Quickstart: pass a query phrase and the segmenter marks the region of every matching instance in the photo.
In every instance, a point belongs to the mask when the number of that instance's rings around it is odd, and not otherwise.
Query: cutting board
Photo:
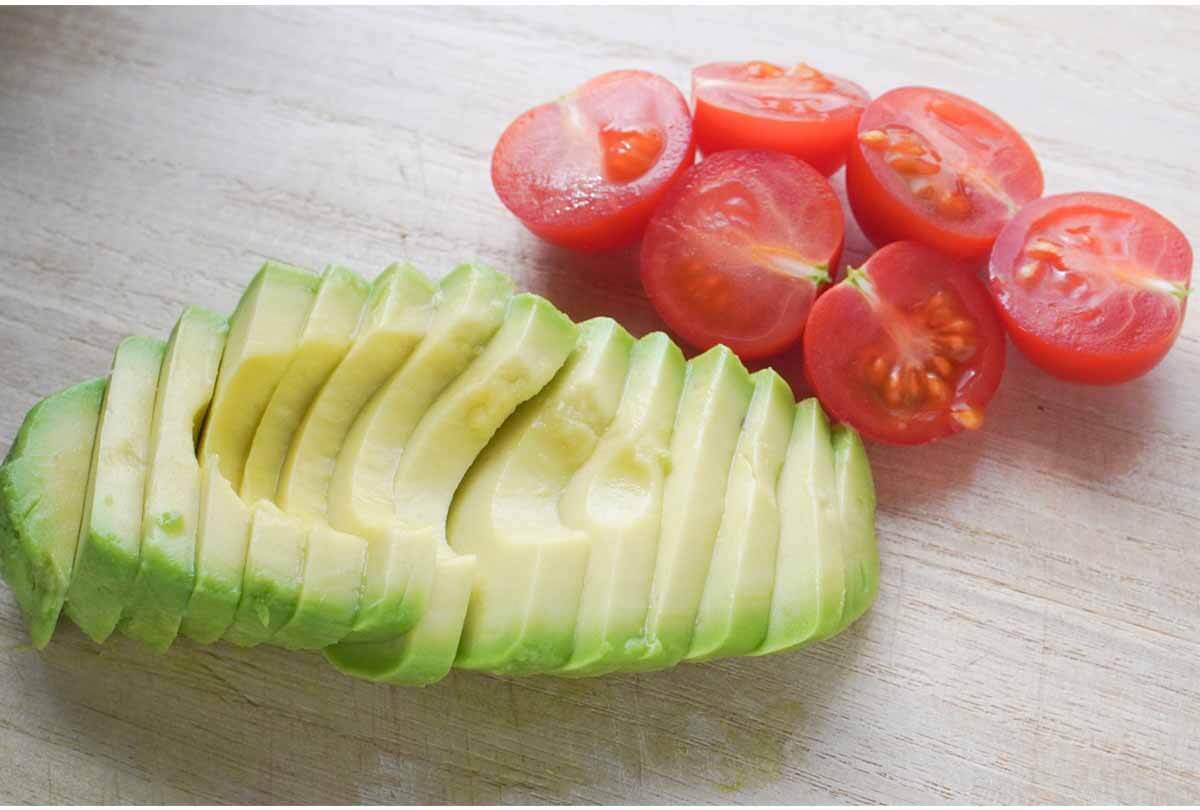
[[[162,657],[120,639],[98,648],[65,623],[47,651],[31,651],[11,593],[0,593],[0,802],[85,802],[1183,802],[1200,800],[1200,317],[1193,314],[1171,356],[1144,379],[1098,390],[1053,382],[1015,354],[982,432],[914,450],[873,446],[883,578],[876,607],[842,637],[792,654],[581,682],[455,674],[423,691],[371,685],[340,676],[314,655],[179,644]],[[1141,199],[1199,238],[1200,14],[1195,10],[769,9],[1,10],[0,35],[0,435],[6,443],[33,402],[69,383],[106,372],[116,342],[129,333],[165,336],[185,302],[227,311],[265,256],[316,268],[335,260],[372,275],[393,260],[410,260],[436,277],[467,258],[494,264],[578,317],[613,314],[639,334],[658,327],[626,254],[585,259],[539,244],[506,213],[489,187],[489,150],[515,115],[605,69],[653,69],[686,87],[690,65],[716,59],[803,60],[855,79],[877,94],[899,84],[939,85],[982,101],[1024,132],[1043,161],[1049,192],[1099,189]],[[859,262],[870,248],[852,228],[847,258]]]

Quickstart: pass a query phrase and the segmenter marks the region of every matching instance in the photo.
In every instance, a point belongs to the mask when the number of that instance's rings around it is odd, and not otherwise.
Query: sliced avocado
[[[200,495],[200,470],[196,454],[196,440],[210,402],[229,325],[224,317],[196,306],[185,309],[170,336],[158,382],[150,434],[139,568],[119,628],[127,636],[142,641],[158,651],[165,651],[175,638],[192,592],[195,569],[195,545]]]
[[[676,665],[689,651],[694,627],[724,509],[728,475],[754,389],[750,376],[736,355],[724,345],[718,345],[689,361],[670,448],[671,470],[664,489],[662,523],[645,630],[646,653],[642,661],[628,668],[639,670],[660,669]]]
[[[274,644],[291,649],[318,649],[339,642],[351,629],[361,601],[367,544],[363,538],[337,531],[321,522],[310,527],[299,602],[292,617],[270,641]]]
[[[330,483],[338,454],[355,419],[371,397],[403,363],[424,335],[432,309],[433,287],[426,277],[410,266],[392,265],[374,282],[352,345],[319,392],[297,430],[280,475],[275,501],[285,512],[312,521],[326,519]]]
[[[180,632],[197,643],[212,643],[220,639],[233,621],[242,593],[242,586],[252,513],[222,474],[219,456],[211,456],[202,463],[199,513],[196,537],[196,573],[191,597],[181,623]]]
[[[321,278],[316,295],[298,339],[293,358],[276,386],[257,426],[246,459],[240,490],[241,498],[251,504],[261,499],[274,500],[281,470],[296,432],[321,388],[345,355],[351,345],[370,287],[364,280],[349,270],[335,266],[327,269]]]
[[[844,529],[838,504],[830,428],[828,420],[816,399],[808,398],[796,406],[792,431],[778,486],[781,524],[768,630],[763,642],[752,654],[758,655],[777,652],[829,637],[840,628],[844,599]]]
[[[91,457],[106,381],[94,378],[53,395],[35,405],[25,417],[4,464],[0,468],[0,572],[12,590],[23,613],[35,649],[43,649],[52,636],[70,584],[82,519]]]
[[[101,643],[116,629],[139,566],[143,504],[151,423],[165,345],[162,341],[134,336],[122,341],[116,350],[98,422],[72,579],[67,596],[66,612],[79,628],[96,643]]]
[[[513,289],[510,279],[492,269],[464,264],[443,278],[435,295],[435,308],[426,335],[397,373],[376,393],[353,424],[337,460],[329,495],[329,522],[339,529],[364,536],[372,543],[365,603],[370,606],[360,617],[351,640],[384,640],[404,633],[413,626],[420,615],[395,611],[403,598],[408,578],[417,567],[431,573],[436,549],[432,543],[408,544],[391,530],[395,522],[394,490],[397,470],[412,432],[438,396],[480,353],[501,324]],[[424,551],[419,559],[410,555]]]
[[[876,496],[869,461],[861,439],[853,428],[840,424],[833,427],[832,436],[838,505],[845,532],[846,545],[844,551],[846,597],[840,628],[848,626],[860,617],[872,604],[877,593],[879,574],[879,562],[875,531]]]
[[[581,324],[575,351],[551,383],[538,396],[522,405],[503,426],[472,467],[456,495],[449,515],[447,535],[454,552],[477,557],[475,581],[455,667],[511,674],[541,672],[564,664],[570,655],[591,540],[585,532],[563,525],[557,504],[570,479],[590,455],[615,414],[628,369],[634,339],[612,319],[596,318]]]
[[[571,657],[564,665],[549,671],[556,675],[582,677],[616,671],[641,659],[645,652],[643,633],[654,573],[666,481],[671,465],[669,450],[677,408],[684,385],[686,364],[680,349],[662,333],[652,333],[639,340],[631,352],[629,369],[616,415],[593,453],[568,484],[558,507],[565,525],[586,532],[592,543],[579,606]]]
[[[301,519],[284,513],[268,501],[258,501],[253,508],[244,572],[241,597],[232,623],[224,634],[225,640],[237,645],[247,647],[267,642],[293,617],[300,602],[308,537],[308,526]]]
[[[202,462],[212,456],[219,456],[221,473],[236,491],[240,488],[247,455],[256,430],[276,387],[294,356],[302,329],[316,294],[319,278],[306,270],[268,260],[250,282],[229,321],[230,328],[207,421],[200,440],[199,457]]]
[[[409,439],[395,478],[396,543],[432,543],[436,551],[436,566],[430,575],[410,580],[398,612],[422,617],[408,635],[389,641],[339,644],[326,650],[326,657],[339,669],[371,679],[397,683],[423,684],[439,680],[449,670],[457,649],[474,574],[475,557],[456,555],[445,540],[446,522],[453,495],[473,461],[519,404],[537,394],[565,362],[575,343],[577,326],[545,300],[529,293],[511,297],[504,323],[481,355],[436,399]],[[364,603],[363,609],[381,610],[377,604]]]
[[[759,646],[765,637],[769,620],[780,528],[777,488],[796,409],[789,385],[774,371],[766,368],[750,376],[756,385],[730,469],[723,513],[687,659],[697,661],[749,653]]]

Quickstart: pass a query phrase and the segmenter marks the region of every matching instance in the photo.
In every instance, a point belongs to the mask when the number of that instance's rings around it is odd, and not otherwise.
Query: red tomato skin
[[[1009,301],[1005,288],[1010,282],[1014,265],[1026,242],[1029,231],[1040,218],[1057,209],[1074,205],[1111,208],[1145,218],[1163,233],[1171,279],[1185,285],[1190,282],[1193,254],[1187,239],[1178,228],[1155,211],[1133,200],[1109,194],[1082,192],[1045,197],[1028,204],[1002,230],[993,248],[988,267],[988,283],[1000,316],[1015,346],[1035,365],[1055,377],[1067,382],[1097,385],[1113,385],[1129,381],[1148,373],[1165,357],[1180,333],[1186,312],[1186,298],[1179,304],[1179,316],[1173,326],[1145,335],[1140,345],[1123,347],[1067,346],[1034,330]],[[1067,324],[1069,339],[1077,343],[1087,343],[1087,331]]]
[[[813,306],[803,339],[805,378],[828,413],[838,421],[851,425],[866,438],[881,443],[908,446],[924,444],[951,436],[967,429],[947,411],[897,430],[893,419],[878,413],[869,393],[860,386],[845,384],[848,372],[834,352],[838,346],[854,344],[864,333],[881,331],[866,299],[845,280],[828,289]],[[898,240],[879,249],[863,264],[883,298],[902,297],[909,283],[909,274],[924,263],[930,267],[949,268],[941,277],[960,298],[977,324],[981,347],[975,374],[964,393],[963,403],[984,411],[999,387],[1006,365],[1006,342],[1003,327],[984,285],[970,266],[915,242]]]
[[[868,147],[855,136],[850,145],[846,166],[847,198],[856,221],[867,238],[877,247],[901,240],[917,241],[950,256],[970,261],[985,259],[999,231],[983,233],[940,225],[892,191],[875,173],[868,161]],[[922,87],[900,87],[874,99],[860,118],[856,135],[877,126],[876,111],[906,93],[927,92],[935,93],[958,103],[964,103],[992,117],[1010,132],[1015,148],[1027,155],[1029,178],[1030,199],[1040,197],[1044,189],[1044,179],[1035,155],[1027,143],[1012,127],[989,111],[969,99],[944,91]]]
[[[640,261],[642,282],[652,305],[674,334],[690,347],[703,351],[719,343],[725,344],[744,361],[753,361],[777,354],[796,344],[802,334],[812,302],[828,284],[814,289],[812,298],[796,303],[789,315],[780,319],[791,326],[774,331],[769,337],[750,340],[740,340],[724,335],[718,339],[697,326],[684,305],[672,296],[656,268],[653,259],[658,240],[656,232],[665,228],[663,221],[701,176],[716,171],[723,165],[749,160],[767,160],[777,163],[791,163],[791,169],[805,175],[804,182],[819,182],[826,193],[837,222],[827,262],[831,279],[838,266],[844,246],[844,222],[836,195],[826,180],[807,164],[792,157],[774,153],[745,150],[729,150],[708,158],[695,166],[667,192],[651,221],[642,244]]]
[[[644,71],[616,71],[598,76],[581,86],[580,91],[593,83],[624,78],[636,78],[651,82],[670,98],[671,120],[666,123],[668,143],[663,155],[668,158],[676,152],[680,154],[665,176],[658,178],[641,194],[612,211],[598,213],[592,205],[577,205],[568,213],[547,215],[550,206],[529,205],[508,189],[520,181],[523,168],[508,157],[518,151],[509,147],[520,141],[526,129],[534,126],[539,116],[553,109],[557,102],[548,102],[525,111],[504,130],[492,154],[491,175],[493,186],[502,202],[528,230],[543,240],[560,247],[585,253],[619,250],[636,242],[662,196],[695,161],[695,136],[687,101],[677,88],[663,77]]]

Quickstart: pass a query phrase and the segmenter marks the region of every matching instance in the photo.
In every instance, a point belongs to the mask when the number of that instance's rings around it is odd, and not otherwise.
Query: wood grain
[[[376,687],[337,675],[314,656],[179,644],[161,658],[123,640],[98,648],[67,626],[42,655],[30,650],[11,594],[0,589],[0,795],[1,802],[1190,802],[1200,800],[1200,418],[1200,318],[1193,315],[1172,355],[1148,377],[1117,389],[1086,389],[1052,382],[1015,355],[984,432],[922,449],[870,448],[878,483],[884,580],[874,611],[841,638],[795,654],[578,683],[457,674],[424,691]],[[185,302],[226,310],[265,256],[316,267],[337,260],[371,274],[393,259],[409,259],[438,277],[462,259],[484,259],[579,316],[612,313],[639,334],[658,326],[625,256],[583,260],[541,245],[508,216],[491,192],[487,165],[493,140],[516,113],[603,70],[636,65],[686,85],[689,65],[717,58],[802,59],[857,79],[875,93],[906,82],[941,85],[982,100],[1025,132],[1044,162],[1049,191],[1104,190],[1137,197],[1198,236],[1200,172],[1194,145],[1200,119],[1200,13],[1194,10],[1038,9],[344,9],[334,10],[0,10],[0,436],[9,441],[27,408],[50,391],[105,370],[117,340],[130,332],[164,336]],[[848,257],[861,260],[869,246],[853,232]]]

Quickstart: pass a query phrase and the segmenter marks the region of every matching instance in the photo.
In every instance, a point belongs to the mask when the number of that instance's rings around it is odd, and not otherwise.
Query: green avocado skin
[[[88,470],[106,381],[94,378],[44,399],[27,414],[0,472],[0,573],[12,590],[23,613],[34,647],[42,650],[52,637],[69,587],[83,510]]]

